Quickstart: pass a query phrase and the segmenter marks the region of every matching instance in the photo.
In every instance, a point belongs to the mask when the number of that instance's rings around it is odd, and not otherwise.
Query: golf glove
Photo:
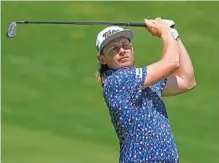
[[[173,38],[176,40],[179,38],[179,34],[177,30],[174,28],[171,29],[171,30]]]
[[[179,34],[177,30],[175,29],[175,22],[172,20],[164,19],[168,24],[170,26],[174,26],[172,29],[171,27],[171,32],[174,39],[177,40],[179,38]]]

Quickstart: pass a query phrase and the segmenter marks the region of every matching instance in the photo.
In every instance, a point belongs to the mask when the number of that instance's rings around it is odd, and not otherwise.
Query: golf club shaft
[[[143,23],[129,22],[68,22],[52,21],[30,21],[24,20],[26,21],[16,21],[17,24],[65,24],[80,25],[109,25],[122,26],[126,26],[141,27],[145,27],[147,26]]]

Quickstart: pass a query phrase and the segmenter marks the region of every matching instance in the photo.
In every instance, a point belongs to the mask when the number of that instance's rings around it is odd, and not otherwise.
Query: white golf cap
[[[121,28],[123,27],[115,26],[112,26],[108,27],[99,32],[97,36],[96,42],[96,46],[98,53],[99,54],[100,54],[103,48],[111,41],[116,38],[121,37],[125,37],[129,39],[131,41],[133,37],[133,35],[134,35],[132,30],[126,29]]]

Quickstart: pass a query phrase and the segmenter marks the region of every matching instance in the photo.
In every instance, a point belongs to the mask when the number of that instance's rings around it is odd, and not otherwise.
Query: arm
[[[167,28],[164,26],[160,27],[160,28],[164,28],[164,31],[162,31],[161,36],[163,43],[163,54],[161,60],[152,64],[148,66],[147,67],[147,77],[145,80],[144,84],[144,88],[145,88],[156,83],[165,78],[174,72],[179,68],[179,55],[176,41],[173,39],[170,28],[169,27]],[[154,33],[153,29],[154,29],[157,27],[153,25],[155,24],[150,24],[150,22],[146,22],[146,24],[148,27],[149,32],[156,36],[156,30]],[[159,27],[159,23],[158,26]]]
[[[163,56],[161,60],[152,64],[148,66],[147,67],[147,77],[145,80],[145,85],[144,83],[145,88],[156,83],[165,78],[174,72],[179,68],[179,56],[177,48],[177,44],[176,44],[175,40],[172,39],[172,36],[169,37],[171,38],[167,40],[163,40]]]
[[[162,92],[162,96],[171,96],[181,94],[189,91],[195,88],[196,84],[193,66],[192,63],[192,62],[187,51],[182,42],[179,38],[177,41],[177,42],[180,60],[180,68],[173,74],[168,77],[167,78],[167,83],[165,87]]]

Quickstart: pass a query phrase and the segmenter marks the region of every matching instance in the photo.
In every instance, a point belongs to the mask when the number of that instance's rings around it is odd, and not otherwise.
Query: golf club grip
[[[135,23],[131,22],[130,24],[129,22],[127,26],[140,27],[146,27],[146,24],[144,23]]]
[[[145,23],[130,23],[126,26],[140,27],[147,27]],[[169,27],[173,28],[176,26],[172,25]]]

